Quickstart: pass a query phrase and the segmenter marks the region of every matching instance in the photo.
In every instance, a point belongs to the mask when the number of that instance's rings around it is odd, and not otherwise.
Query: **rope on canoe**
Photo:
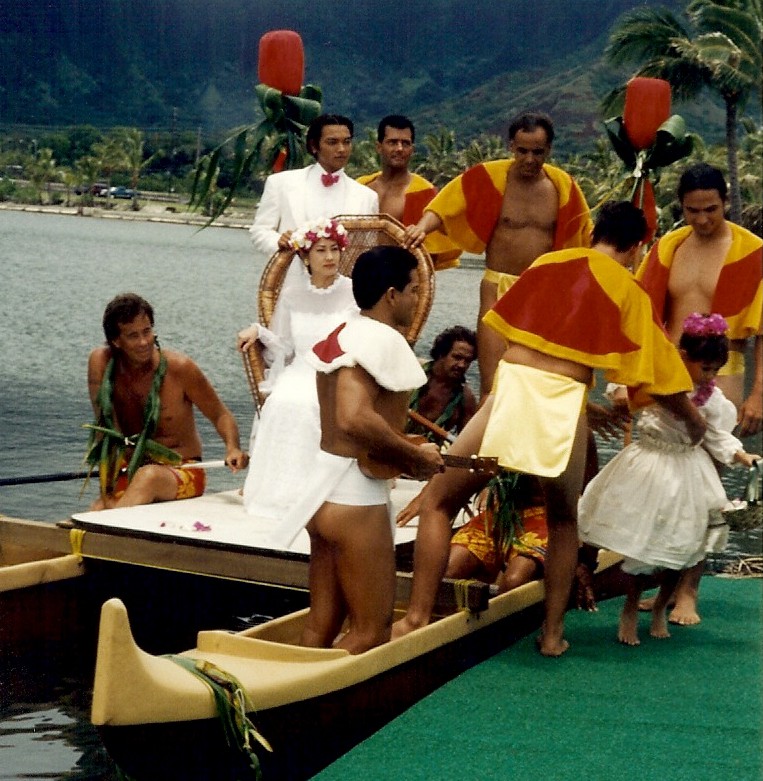
[[[454,593],[456,604],[459,611],[469,611],[468,595],[469,591],[469,586],[473,581],[466,579],[458,579],[453,582]]]
[[[83,544],[86,531],[82,529],[72,528],[69,533],[69,538],[72,554],[78,557],[78,561],[81,563],[83,559]]]

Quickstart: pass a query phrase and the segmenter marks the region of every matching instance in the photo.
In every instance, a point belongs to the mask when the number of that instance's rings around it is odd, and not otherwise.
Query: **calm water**
[[[201,231],[189,226],[56,216],[4,211],[0,213],[2,284],[0,288],[0,433],[3,445],[0,455],[0,478],[79,470],[86,440],[81,424],[91,421],[86,382],[86,361],[90,349],[103,341],[100,321],[105,304],[117,293],[134,290],[155,305],[156,331],[164,346],[188,353],[199,363],[237,418],[245,442],[254,410],[235,342],[235,331],[257,317],[255,294],[263,263],[255,258],[245,231],[217,228]],[[0,695],[0,779],[112,779],[111,766],[88,722],[89,671],[80,676],[30,687],[29,696],[11,703]],[[0,514],[48,521],[59,520],[87,507],[95,492],[80,496],[80,482],[62,482],[0,489]],[[438,273],[434,309],[419,343],[422,356],[439,330],[459,322],[474,327],[481,271],[467,268]],[[205,458],[221,458],[224,450],[211,425],[200,419]],[[224,490],[238,486],[240,481],[221,469],[209,472],[209,490]],[[733,551],[760,552],[760,531],[734,537]],[[602,461],[608,460],[614,452],[601,442]]]
[[[87,436],[80,426],[91,419],[86,382],[86,361],[90,349],[104,340],[100,322],[105,304],[119,292],[134,291],[146,297],[155,307],[156,331],[163,345],[189,354],[198,362],[236,416],[246,442],[254,410],[240,358],[235,349],[235,332],[256,318],[256,290],[264,262],[255,258],[246,231],[218,228],[199,231],[189,226],[68,217],[1,211],[0,220],[2,277],[0,316],[0,432],[4,446],[0,454],[0,478],[79,470]],[[90,671],[81,671],[68,680],[30,681],[29,691],[12,703],[0,691],[0,779],[110,779],[111,766],[88,722]],[[0,489],[0,514],[49,521],[59,520],[87,507],[95,494],[93,488],[80,497],[81,482],[62,482]],[[419,343],[426,348],[441,329],[457,323],[474,324],[480,271],[467,269],[440,273],[435,309]],[[222,458],[225,450],[211,426],[202,417],[199,421],[206,458]],[[225,470],[209,471],[209,490],[225,490],[241,484]]]

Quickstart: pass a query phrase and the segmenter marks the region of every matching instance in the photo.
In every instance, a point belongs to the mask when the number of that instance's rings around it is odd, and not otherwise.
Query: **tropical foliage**
[[[663,78],[671,84],[675,98],[680,101],[696,99],[705,87],[720,95],[725,105],[727,166],[730,183],[730,217],[737,222],[742,219],[742,205],[737,156],[739,151],[738,132],[740,113],[753,93],[761,94],[761,37],[763,33],[763,17],[761,0],[691,0],[685,9],[687,23],[666,9],[645,7],[635,9],[624,17],[611,34],[605,54],[613,64],[638,63],[638,75]],[[612,108],[622,96],[623,87],[608,95],[605,107]]]

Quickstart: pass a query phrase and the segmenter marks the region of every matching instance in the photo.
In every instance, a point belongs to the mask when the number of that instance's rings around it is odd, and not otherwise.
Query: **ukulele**
[[[468,456],[460,456],[446,453],[441,456],[446,467],[465,469],[476,474],[495,475],[502,471],[497,458],[474,455]],[[402,475],[403,471],[397,466],[376,458],[370,453],[365,453],[357,457],[359,469],[368,477],[379,479],[391,479]],[[418,445],[426,443],[427,438],[415,435],[405,435],[406,439]]]

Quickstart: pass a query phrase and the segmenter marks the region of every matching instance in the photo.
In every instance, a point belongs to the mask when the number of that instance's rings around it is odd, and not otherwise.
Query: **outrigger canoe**
[[[246,515],[238,491],[225,491],[185,500],[96,512],[82,512],[57,524],[0,516],[0,659],[11,659],[13,665],[2,664],[0,674],[4,674],[28,652],[67,660],[66,649],[74,648],[93,665],[100,607],[110,597],[120,597],[132,611],[134,632],[146,649],[159,653],[193,644],[199,628],[242,628],[242,621],[255,613],[278,615],[304,607],[307,603],[309,544],[305,531],[289,549],[274,547],[268,540],[268,524]],[[396,539],[398,570],[409,568],[416,528],[398,529]],[[396,512],[421,489],[416,481],[399,481],[392,495]],[[167,594],[183,596],[168,602]]]
[[[0,539],[0,660],[12,655],[18,655],[61,632],[62,620],[66,614],[64,606],[73,592],[70,586],[85,573],[81,557],[37,546],[23,545],[11,542],[5,542]]]
[[[437,687],[540,625],[544,585],[537,581],[489,599],[489,586],[469,581],[465,609],[445,609],[428,626],[355,657],[340,649],[314,649],[297,646],[306,610],[293,613],[239,633],[201,631],[195,648],[179,654],[181,660],[210,664],[239,683],[255,710],[249,715],[274,751],[257,751],[264,779],[306,779]],[[106,747],[123,772],[133,779],[222,780],[242,777],[239,754],[227,746],[208,685],[174,659],[146,654],[134,641],[126,608],[115,598],[102,606],[91,717]],[[599,585],[620,557],[602,551],[597,578]]]

